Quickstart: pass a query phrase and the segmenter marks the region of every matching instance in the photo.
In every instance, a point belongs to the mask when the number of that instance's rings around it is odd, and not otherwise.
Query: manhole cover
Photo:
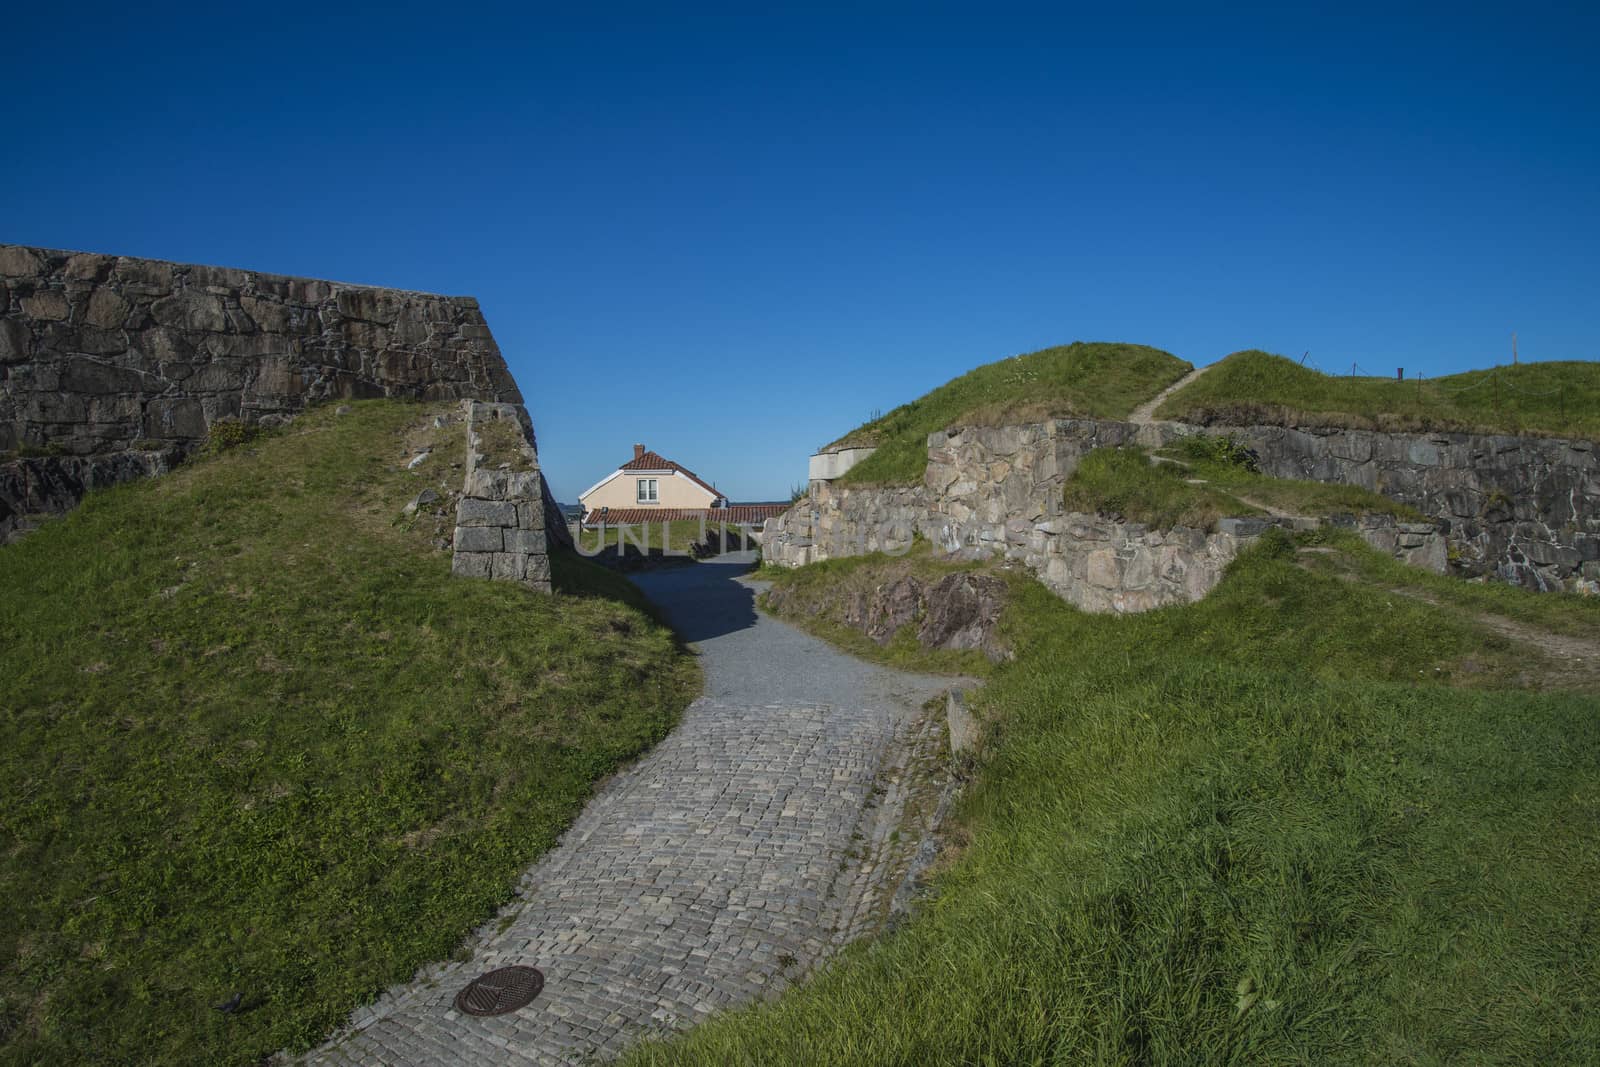
[[[472,1016],[490,1016],[503,1014],[519,1009],[533,1000],[543,988],[545,978],[537,968],[524,966],[509,966],[488,972],[473,980],[456,995],[454,1003],[459,1011]]]

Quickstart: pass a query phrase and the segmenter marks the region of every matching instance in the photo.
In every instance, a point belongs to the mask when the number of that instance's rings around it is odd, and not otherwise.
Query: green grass
[[[994,425],[1041,420],[1053,416],[1121,418],[1187,373],[1192,366],[1163,351],[1141,345],[1080,342],[986,364],[850,432],[833,444],[841,446],[874,445],[878,450],[847,472],[836,484],[912,484],[921,481],[927,463],[927,435],[954,425]]]
[[[1007,615],[1018,658],[1000,667],[972,703],[989,724],[984,756],[957,816],[966,847],[950,860],[921,909],[894,933],[848,948],[834,964],[774,1002],[718,1017],[673,1041],[635,1049],[628,1064],[921,1063],[1594,1063],[1600,1031],[1600,724],[1591,694],[1538,690],[1539,653],[1491,635],[1460,613],[1306,567],[1308,553],[1277,534],[1234,563],[1225,582],[1202,603],[1126,617],[1082,615],[1034,584]],[[1521,601],[1520,590],[1484,587],[1485,595]]]
[[[526,441],[514,420],[497,418],[479,418],[475,425],[483,468],[497,468],[504,464],[512,472],[524,472],[532,469],[532,464],[526,450]]]
[[[454,519],[430,513],[402,519],[401,506],[422,487],[460,479],[461,425],[423,441],[425,407],[378,401],[308,413],[287,430],[149,482],[90,495],[79,509],[0,553],[0,895],[0,1063],[246,1063],[318,1040],[353,1008],[426,961],[445,958],[506,899],[520,871],[557,838],[600,778],[665,735],[697,686],[696,671],[668,631],[648,618],[627,583],[571,556],[554,559],[554,598],[508,584],[450,578],[448,552],[434,547]],[[415,473],[400,468],[423,442],[439,446]],[[244,1012],[227,1018],[211,1008],[241,990]]]
[[[1234,353],[1163,403],[1157,417],[1204,424],[1338,426],[1401,431],[1456,430],[1600,438],[1600,361],[1541,362],[1466,372],[1422,381],[1326,375],[1284,357],[1253,350]]]
[[[1070,511],[1086,512],[1161,529],[1180,527],[1211,529],[1219,518],[1258,515],[1275,510],[1295,516],[1324,517],[1336,514],[1388,514],[1404,521],[1420,521],[1423,517],[1411,508],[1359,487],[1269,477],[1258,472],[1227,438],[1195,436],[1164,450],[1156,463],[1138,446],[1096,449],[1084,455],[1063,489],[1064,506]]]
[[[1189,484],[1180,468],[1152,463],[1143,448],[1131,446],[1124,448],[1096,448],[1083,456],[1062,490],[1067,511],[1094,513],[1125,522],[1142,523],[1161,530],[1179,526],[1209,530],[1220,517],[1256,515],[1262,512],[1211,486]]]
[[[1350,573],[1378,587],[1403,587],[1463,613],[1496,615],[1558,634],[1600,640],[1600,597],[1541,593],[1495,581],[1466,581],[1418,570],[1382,553],[1357,550],[1358,540],[1352,533],[1330,530],[1323,535],[1324,541],[1341,549],[1336,555],[1314,555],[1308,562],[1330,573]]]

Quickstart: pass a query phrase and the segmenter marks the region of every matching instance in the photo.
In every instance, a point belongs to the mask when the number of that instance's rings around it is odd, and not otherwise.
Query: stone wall
[[[1448,537],[1452,571],[1468,577],[1489,575],[1533,589],[1600,593],[1600,457],[1591,441],[1456,433],[1394,434],[1362,430],[1314,429],[1255,426],[1244,428],[1210,428],[1202,432],[1228,433],[1257,452],[1263,472],[1274,476],[1358,485],[1409,505],[1438,522]],[[1172,426],[1165,433],[1197,432],[1197,428]]]
[[[1295,527],[1295,520],[1222,519],[1214,532],[1189,529],[1160,530],[1064,510],[1063,488],[1083,454],[1095,448],[1124,446],[1138,441],[1148,428],[1128,423],[1065,419],[1021,426],[964,428],[929,435],[929,465],[922,485],[907,487],[855,487],[814,480],[809,496],[767,524],[762,553],[767,561],[791,566],[878,551],[894,554],[908,550],[918,535],[947,555],[972,559],[1003,557],[1023,561],[1047,587],[1084,610],[1130,612],[1199,599],[1220,581],[1228,563],[1271,525]],[[1443,533],[1435,524],[1403,524],[1386,515],[1338,519],[1376,547],[1406,561],[1441,573],[1448,554]]]
[[[0,538],[31,513],[64,510],[91,489],[158,472],[203,439],[217,420],[232,419],[271,425],[320,400],[363,397],[466,398],[521,404],[521,395],[474,300],[151,260],[0,245]]]
[[[467,452],[462,495],[458,501],[453,544],[452,571],[454,575],[520,582],[543,592],[552,591],[547,535],[547,497],[530,432],[520,405],[466,402]],[[495,423],[510,429],[509,439],[495,443],[490,435]]]

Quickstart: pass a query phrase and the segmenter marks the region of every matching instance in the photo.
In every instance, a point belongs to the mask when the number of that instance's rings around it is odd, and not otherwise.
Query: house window
[[[658,501],[658,480],[654,478],[639,478],[637,482],[637,500],[641,503],[653,503]]]

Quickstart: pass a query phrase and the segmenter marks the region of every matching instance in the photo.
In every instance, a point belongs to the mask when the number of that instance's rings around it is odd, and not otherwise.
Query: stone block
[[[71,358],[61,363],[60,386],[62,391],[95,394],[132,393],[141,390],[146,384],[146,377],[134,370],[86,358]]]
[[[1245,538],[1258,536],[1266,530],[1270,524],[1266,520],[1255,518],[1224,518],[1217,521],[1217,528],[1219,533],[1223,533],[1235,538]]]
[[[525,573],[527,556],[521,553],[503,552],[492,553],[491,576],[494,580],[505,581],[521,581]]]
[[[130,305],[117,293],[110,288],[97,288],[91,293],[85,310],[84,321],[91,325],[107,329],[119,328],[124,324],[131,310]]]
[[[33,353],[31,332],[23,320],[16,318],[0,319],[0,364],[23,362],[32,358]]]
[[[503,533],[500,527],[477,527],[457,526],[454,532],[453,547],[456,553],[502,552],[504,547]]]
[[[151,438],[173,438],[198,439],[204,437],[208,429],[202,406],[199,401],[192,398],[161,398],[149,402],[145,407],[143,421],[143,436]]]
[[[30,318],[43,321],[60,321],[69,318],[70,308],[66,295],[61,291],[45,289],[37,291],[33,295],[21,298],[20,304],[23,313]]]
[[[503,543],[506,551],[530,554],[543,553],[547,551],[547,541],[544,532],[511,528],[503,531]]]
[[[34,278],[41,274],[44,268],[43,262],[37,254],[27,248],[11,245],[0,245],[0,276],[23,278]]]
[[[542,500],[520,501],[516,504],[518,519],[517,526],[522,530],[541,531],[545,530],[545,509]]]
[[[498,527],[516,527],[518,523],[518,514],[516,504],[506,501],[478,499],[464,496],[458,503],[456,517],[458,526],[469,527],[493,526]]]
[[[1115,552],[1110,549],[1098,549],[1088,553],[1087,560],[1086,580],[1090,585],[1104,589],[1116,588],[1120,580],[1120,572],[1119,561]]]
[[[151,314],[160,325],[191,330],[219,332],[225,330],[228,325],[221,300],[215,295],[193,290],[184,290],[168,298],[156,301],[151,307]]]
[[[464,552],[456,551],[452,559],[452,574],[461,577],[490,578],[492,571],[493,553]]]
[[[465,479],[463,491],[464,495],[474,498],[496,500],[505,500],[509,498],[507,487],[510,472],[490,470],[480,468],[472,471]]]
[[[1156,584],[1156,559],[1154,550],[1141,545],[1136,547],[1124,561],[1121,580],[1121,585],[1126,589],[1134,590],[1147,588]]]

